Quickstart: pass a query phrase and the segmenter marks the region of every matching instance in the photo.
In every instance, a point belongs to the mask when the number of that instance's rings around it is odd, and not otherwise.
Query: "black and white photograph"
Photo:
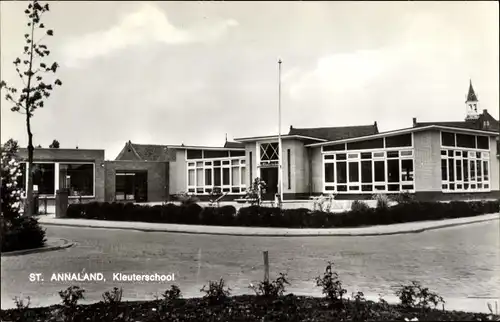
[[[1,321],[249,321],[500,321],[500,197],[499,2],[493,1],[18,1],[0,1],[1,207],[0,228],[1,250]]]

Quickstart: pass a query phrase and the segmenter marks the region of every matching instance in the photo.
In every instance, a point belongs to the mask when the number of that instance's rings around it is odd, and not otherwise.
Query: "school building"
[[[70,200],[153,202],[170,200],[174,195],[185,192],[197,195],[201,200],[207,200],[211,191],[217,187],[227,194],[225,201],[244,197],[248,184],[258,177],[268,183],[264,199],[273,199],[279,188],[279,172],[278,161],[281,153],[284,200],[306,199],[315,195],[335,193],[338,199],[369,199],[375,193],[396,193],[407,190],[421,200],[487,199],[500,197],[499,176],[499,124],[486,109],[482,110],[471,83],[466,100],[466,115],[463,121],[437,122],[421,122],[414,118],[412,127],[379,133],[377,124],[343,127],[299,128],[290,126],[288,133],[281,136],[283,146],[279,150],[278,135],[238,138],[219,147],[172,145],[150,145],[127,142],[114,161],[104,161],[104,150],[64,149],[35,149],[34,156],[35,165],[34,182],[41,197],[53,200],[58,189],[68,188]],[[26,161],[27,149],[21,149],[20,158]],[[26,185],[26,171],[19,182]]]

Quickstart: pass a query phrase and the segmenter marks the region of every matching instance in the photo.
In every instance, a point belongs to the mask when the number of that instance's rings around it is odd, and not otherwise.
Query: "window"
[[[214,167],[214,186],[216,187],[220,187],[221,185],[221,169],[220,167],[216,167],[215,169]]]
[[[238,167],[232,167],[232,177],[231,175],[232,180],[231,185],[234,186],[239,186],[240,184],[240,173],[239,175],[240,168]]]
[[[249,155],[249,181],[250,179],[249,184],[252,184],[252,179],[253,163],[252,153],[250,150]]]
[[[187,159],[199,159],[203,158],[203,151],[201,150],[194,150],[188,149],[187,152]]]
[[[336,145],[332,145],[324,146],[322,147],[323,151],[341,151],[346,150],[346,145],[344,144],[338,144]]]
[[[337,162],[337,182],[342,184],[343,183],[347,183],[347,173],[346,162]]]
[[[229,151],[225,150],[204,150],[204,158],[208,159],[211,158],[222,158],[229,157]],[[231,152],[235,152],[237,151],[233,151]]]
[[[272,143],[265,143],[260,145],[260,151],[261,155],[260,156],[261,161],[277,161],[279,158],[279,143],[274,142]]]
[[[380,139],[376,139],[347,143],[347,150],[353,150],[374,149],[380,149],[384,147],[383,138],[378,138]]]
[[[205,185],[207,186],[211,186],[212,184],[212,169],[210,168],[206,169],[205,170]]]
[[[233,157],[244,157],[245,155],[245,151],[243,150],[234,150],[230,151],[230,156]]]
[[[489,175],[489,152],[484,152],[457,150],[446,150],[446,153],[441,155],[442,179],[442,188],[444,192],[473,192],[486,191],[490,188]]]
[[[188,172],[188,186],[194,186],[195,180],[195,173],[194,169],[189,169]]]
[[[489,137],[481,136],[477,136],[477,147],[478,149],[482,149],[489,150]]]
[[[66,176],[66,186],[69,190],[69,195],[76,196],[94,196],[94,164],[60,164],[60,180],[64,180],[64,171]]]
[[[389,160],[387,161],[388,175],[388,182],[399,182],[399,160],[395,159],[396,160]]]
[[[288,188],[290,191],[291,187],[291,149],[287,149],[287,176]]]
[[[446,146],[453,147],[455,146],[455,134],[453,133],[445,132],[441,132],[442,144],[442,146]]]
[[[413,160],[411,159],[403,159],[401,162],[401,181],[413,181],[414,173],[413,164]]]
[[[385,146],[386,148],[399,147],[411,147],[412,145],[412,135],[413,134],[410,133],[396,136],[386,137],[385,140]]]
[[[361,164],[361,171],[362,183],[372,183],[372,162],[370,161],[362,161]]]
[[[476,148],[476,137],[472,135],[460,134],[456,134],[456,139],[457,147],[470,148]]]
[[[41,195],[55,195],[55,163],[41,163],[39,164],[33,164],[33,185],[36,185],[38,188],[38,193]]]
[[[325,182],[327,183],[331,183],[335,182],[334,163],[325,163]]]
[[[383,161],[374,161],[375,179],[376,182],[385,182],[385,162]]]
[[[349,162],[349,182],[351,183],[355,182],[359,182],[359,162]]]

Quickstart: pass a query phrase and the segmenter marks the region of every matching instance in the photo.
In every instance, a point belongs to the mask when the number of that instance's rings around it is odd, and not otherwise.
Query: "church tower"
[[[466,120],[475,120],[479,118],[480,114],[479,102],[473,88],[471,80],[470,83],[469,90],[468,92],[465,104],[466,104]]]

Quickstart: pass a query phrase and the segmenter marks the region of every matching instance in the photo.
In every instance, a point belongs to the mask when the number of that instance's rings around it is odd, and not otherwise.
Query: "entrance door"
[[[115,191],[116,201],[147,202],[147,171],[139,171],[135,172],[116,172]]]
[[[275,196],[275,195],[278,191],[278,168],[274,167],[272,168],[262,168],[260,169],[261,173],[261,178],[266,184],[266,190],[262,195],[262,199],[265,200],[274,200]]]

